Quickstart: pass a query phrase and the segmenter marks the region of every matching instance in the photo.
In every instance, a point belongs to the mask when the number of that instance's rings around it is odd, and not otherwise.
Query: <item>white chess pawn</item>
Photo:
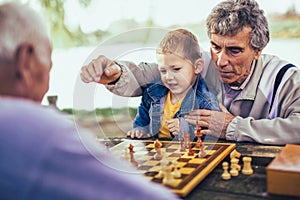
[[[253,174],[253,170],[251,166],[251,164],[252,158],[250,157],[243,157],[244,167],[243,165],[242,173],[246,175],[250,175]]]
[[[227,180],[231,179],[231,176],[229,172],[228,171],[229,166],[228,168],[228,162],[223,162],[222,165],[224,171],[221,176],[223,178],[221,179]]]

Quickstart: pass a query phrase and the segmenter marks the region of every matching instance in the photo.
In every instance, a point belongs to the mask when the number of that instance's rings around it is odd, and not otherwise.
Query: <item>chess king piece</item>
[[[250,175],[253,174],[253,170],[251,166],[251,164],[252,158],[250,157],[243,157],[244,167],[243,165],[242,173],[246,175]]]
[[[231,175],[228,171],[229,166],[228,163],[229,162],[223,162],[222,165],[224,171],[223,172],[221,176],[223,180],[227,180],[231,179]]]

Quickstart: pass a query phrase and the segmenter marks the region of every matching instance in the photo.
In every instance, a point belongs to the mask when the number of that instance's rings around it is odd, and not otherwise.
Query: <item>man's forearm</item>
[[[111,91],[111,92],[121,96],[140,96],[142,93],[142,89],[141,87],[160,78],[158,69],[157,64],[153,63],[141,63],[137,65],[131,62],[123,61],[118,61],[119,66],[120,64],[121,70],[121,75],[117,81],[106,85],[106,88]]]

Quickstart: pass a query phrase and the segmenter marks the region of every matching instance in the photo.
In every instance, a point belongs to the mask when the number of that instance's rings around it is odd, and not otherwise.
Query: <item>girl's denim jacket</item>
[[[150,133],[152,138],[158,138],[157,135],[161,127],[161,121],[163,113],[166,96],[169,90],[165,87],[161,81],[160,82],[148,84],[146,88],[143,90],[143,94],[140,105],[133,123],[133,130],[141,130],[145,133]],[[183,133],[192,133],[190,138],[194,138],[194,126],[187,123],[187,122],[183,117],[191,111],[197,109],[205,109],[221,111],[218,105],[218,101],[215,95],[209,91],[205,82],[201,76],[198,76],[197,80],[193,86],[188,92],[185,97],[178,112],[175,114],[174,118],[179,118],[180,122],[180,131],[178,136],[174,136],[171,132],[172,139],[178,139],[179,137],[183,137]]]

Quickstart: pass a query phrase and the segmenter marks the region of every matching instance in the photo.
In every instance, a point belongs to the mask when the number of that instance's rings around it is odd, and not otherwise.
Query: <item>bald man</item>
[[[66,119],[54,109],[42,107],[40,103],[49,86],[49,74],[52,64],[51,59],[52,47],[44,23],[35,11],[24,5],[14,3],[0,4],[0,131],[0,199],[152,199],[179,199],[165,188],[148,181],[126,162],[117,159],[108,153],[102,145],[98,144],[90,133],[78,127],[73,122]]]

